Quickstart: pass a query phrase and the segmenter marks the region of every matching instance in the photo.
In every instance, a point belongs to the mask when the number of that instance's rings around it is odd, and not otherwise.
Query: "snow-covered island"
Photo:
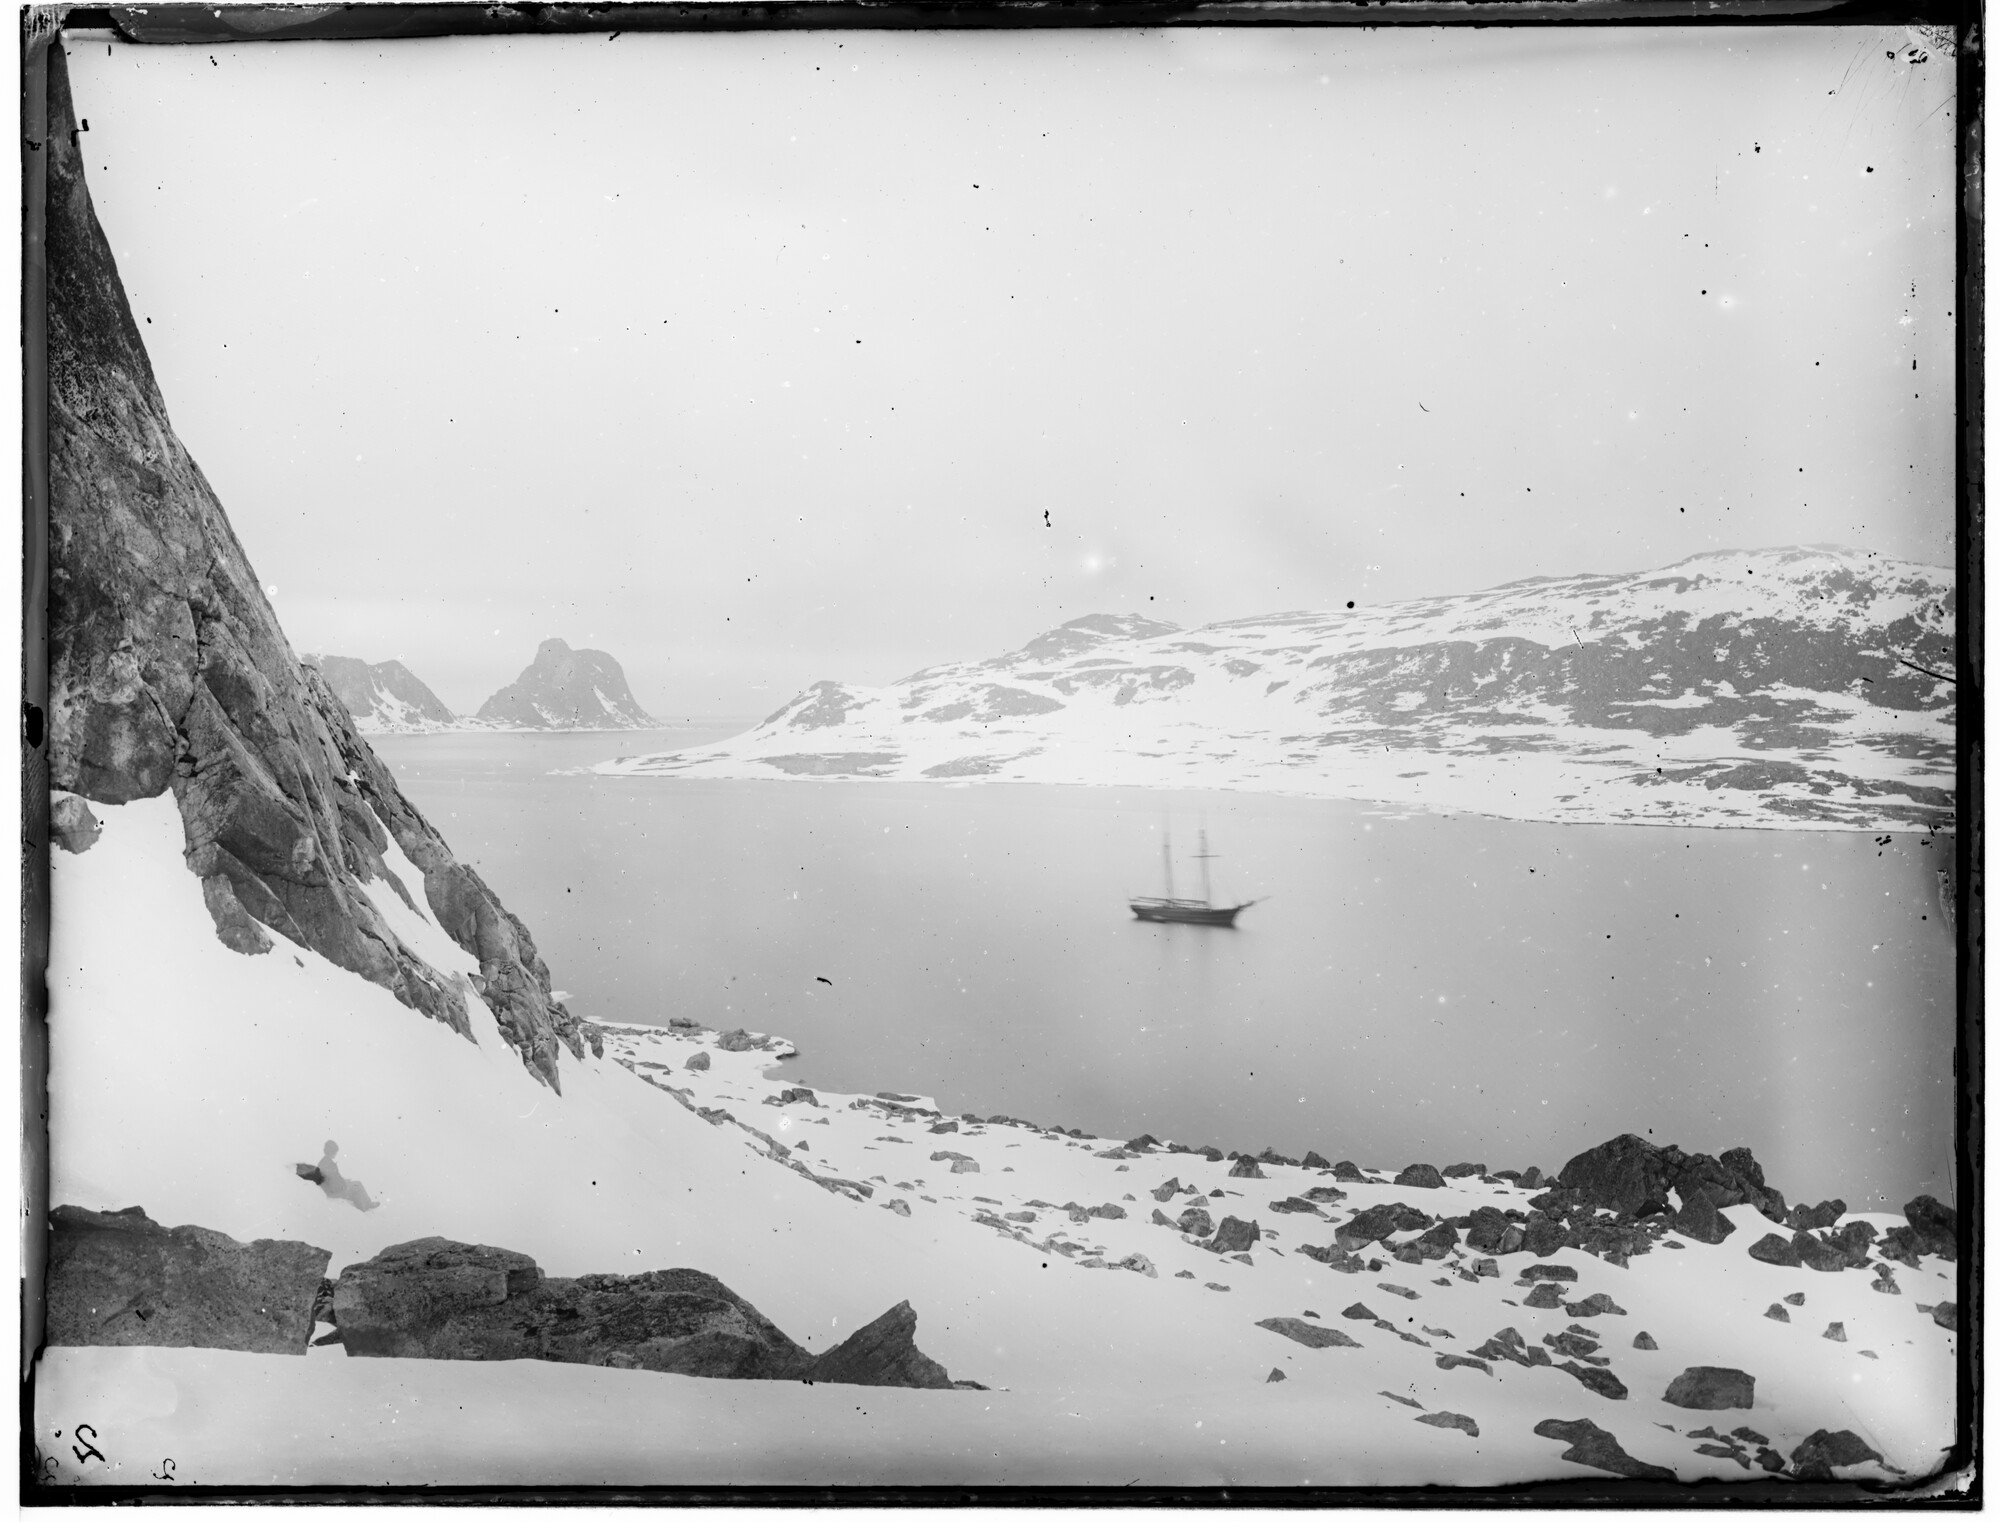
[[[529,665],[511,682],[496,692],[471,717],[453,713],[420,678],[399,660],[370,663],[352,657],[307,653],[303,662],[319,670],[352,719],[357,733],[376,734],[494,731],[525,732],[643,729],[656,722],[639,706],[616,659],[602,650],[574,649],[558,637],[542,641]]]
[[[744,735],[701,747],[604,763],[596,770],[625,775],[1012,781],[1261,790],[1547,821],[1856,829],[1948,828],[1953,817],[1956,706],[1953,673],[1955,594],[1949,571],[1830,546],[1703,554],[1655,572],[1540,578],[1473,593],[1351,610],[1273,615],[1184,629],[1132,614],[1084,616],[986,661],[929,667],[881,689],[820,681]]]

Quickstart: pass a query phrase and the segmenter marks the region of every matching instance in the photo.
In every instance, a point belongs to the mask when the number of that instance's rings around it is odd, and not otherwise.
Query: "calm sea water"
[[[374,742],[417,804],[525,921],[579,1014],[657,1024],[674,1015],[782,1034],[799,1045],[794,1081],[841,1090],[924,1092],[952,1111],[1003,1112],[1119,1138],[1137,1134],[1396,1165],[1415,1160],[1556,1168],[1577,1151],[1626,1130],[1706,1152],[1748,1144],[1787,1196],[1901,1203],[1922,1190],[1950,1199],[1955,964],[1934,875],[1949,842],[1902,836],[1530,824],[1245,794],[995,785],[687,781],[550,775],[555,769],[720,738],[742,725],[692,725],[641,734],[394,736]],[[1187,892],[1199,825],[1214,848],[1217,897],[1266,896],[1233,931],[1137,923],[1126,896],[1160,891],[1162,830],[1172,830]]]

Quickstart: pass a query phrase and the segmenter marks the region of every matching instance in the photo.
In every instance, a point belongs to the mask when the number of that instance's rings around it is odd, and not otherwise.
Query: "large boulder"
[[[1402,1170],[1393,1181],[1396,1185],[1408,1187],[1444,1188],[1444,1179],[1437,1168],[1427,1163],[1413,1163]]]
[[[1717,1208],[1706,1190],[1696,1187],[1690,1191],[1673,1217],[1673,1230],[1693,1240],[1712,1245],[1720,1244],[1735,1230],[1734,1225]]]
[[[1432,1217],[1399,1201],[1380,1204],[1359,1211],[1339,1228],[1338,1235],[1350,1246],[1359,1246],[1383,1239],[1398,1232],[1422,1229],[1432,1224]]]
[[[1819,1428],[1793,1450],[1791,1461],[1796,1477],[1803,1480],[1827,1480],[1833,1478],[1832,1469],[1865,1462],[1882,1462],[1882,1456],[1851,1430],[1831,1431]]]
[[[545,1277],[530,1258],[515,1251],[433,1237],[391,1246],[364,1263],[349,1265],[335,1282],[331,1309],[339,1338],[350,1356],[491,1360],[526,1358],[719,1378],[792,1379],[929,1388],[949,1388],[949,1376],[914,1346],[915,1313],[904,1301],[823,1355],[811,1354],[715,1277],[692,1269],[662,1269],[634,1275],[593,1274],[571,1279]]]
[[[1669,1404],[1692,1410],[1750,1409],[1754,1406],[1755,1378],[1739,1369],[1711,1366],[1694,1366],[1686,1369],[1672,1380],[1663,1398]]]
[[[1926,1194],[1916,1198],[1903,1208],[1915,1240],[1914,1244],[1919,1254],[1934,1254],[1948,1261],[1957,1261],[1958,1221],[1955,1209],[1944,1205]]]
[[[1775,1233],[1767,1233],[1748,1249],[1749,1257],[1774,1266],[1787,1267],[1799,1267],[1802,1263],[1800,1251],[1793,1241]]]
[[[113,1213],[64,1205],[51,1212],[45,1297],[47,1342],[51,1345],[201,1347],[265,1353],[305,1354],[312,1333],[314,1306],[331,1253],[302,1242],[260,1238],[247,1244],[199,1226],[162,1227],[136,1206]]]
[[[1257,1222],[1226,1216],[1204,1247],[1219,1254],[1246,1252],[1261,1238],[1261,1230]]]
[[[1470,1213],[1465,1230],[1465,1240],[1468,1246],[1478,1251],[1491,1253],[1498,1251],[1511,1223],[1502,1211],[1493,1206],[1479,1206]]]
[[[1591,1205],[1634,1217],[1668,1212],[1669,1191],[1677,1191],[1684,1200],[1699,1187],[1717,1209],[1751,1203],[1773,1220],[1781,1221],[1785,1213],[1782,1196],[1765,1184],[1762,1171],[1747,1148],[1731,1149],[1718,1158],[1657,1145],[1629,1132],[1571,1158],[1558,1177],[1559,1186]]]
[[[64,53],[48,52],[46,161],[49,786],[90,801],[115,804],[173,793],[183,827],[185,860],[224,944],[249,955],[270,950],[279,936],[385,988],[403,1004],[471,1039],[473,1026],[462,985],[405,944],[363,888],[378,880],[413,900],[418,890],[436,923],[480,963],[481,996],[526,1067],[554,1088],[560,1047],[581,1058],[591,1032],[556,1000],[531,936],[406,798],[321,673],[299,662],[219,501],[174,428],[88,192]],[[403,885],[383,861],[391,838],[424,878]]]

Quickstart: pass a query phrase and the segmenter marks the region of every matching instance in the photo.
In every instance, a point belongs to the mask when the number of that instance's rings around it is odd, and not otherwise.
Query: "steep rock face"
[[[56,1346],[130,1346],[207,1347],[253,1352],[304,1355],[311,1332],[315,1300],[331,1253],[298,1241],[260,1240],[246,1244],[199,1226],[164,1227],[150,1220],[140,1206],[107,1213],[63,1205],[52,1212],[45,1301],[47,1342]]]
[[[319,670],[363,733],[419,730],[453,723],[455,716],[428,687],[398,660],[370,664],[352,657],[308,654],[304,660]]]
[[[914,1346],[916,1314],[905,1301],[824,1354],[814,1356],[714,1276],[681,1267],[632,1275],[594,1274],[571,1279],[545,1278],[532,1259],[514,1251],[433,1237],[391,1246],[367,1262],[346,1267],[333,1287],[332,1317],[349,1356],[485,1360],[528,1358],[716,1378],[785,1379],[937,1389],[953,1385],[946,1371]]]
[[[461,946],[479,956],[487,1001],[527,1066],[554,1088],[559,1042],[580,1056],[585,1030],[551,997],[549,977],[527,933],[409,803],[355,730],[346,708],[321,675],[297,661],[218,500],[173,429],[85,184],[64,57],[52,48],[49,61],[48,206],[50,453],[49,599],[51,787],[115,804],[173,791],[185,826],[186,856],[225,943],[246,954],[269,950],[271,930],[388,989],[404,1004],[469,1035],[464,991],[409,950],[361,889],[382,875],[389,832],[422,872],[430,909]]]
[[[605,651],[572,649],[563,640],[551,638],[541,643],[532,662],[515,681],[491,696],[478,710],[478,719],[501,724],[548,729],[644,728],[654,723],[633,698],[619,663]]]

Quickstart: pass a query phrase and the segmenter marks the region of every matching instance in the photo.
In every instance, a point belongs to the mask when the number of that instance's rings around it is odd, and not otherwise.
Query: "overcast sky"
[[[407,662],[453,708],[470,712],[552,635],[610,651],[656,715],[761,715],[816,678],[878,683],[938,661],[989,656],[1084,612],[1138,610],[1181,623],[1465,590],[1531,575],[1646,568],[1712,548],[1831,541],[1946,565],[1952,554],[1953,65],[1900,28],[771,34],[146,48],[73,40],[69,52],[94,193],[178,430],[217,489],[297,648]]]

